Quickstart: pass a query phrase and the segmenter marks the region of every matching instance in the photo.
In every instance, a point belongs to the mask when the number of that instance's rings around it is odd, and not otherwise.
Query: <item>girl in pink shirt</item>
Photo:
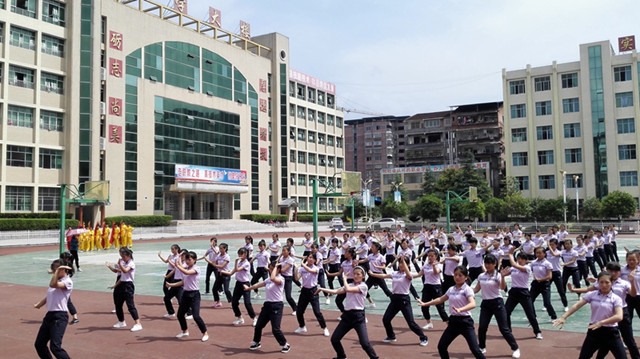
[[[221,274],[232,276],[235,272],[236,278],[236,284],[232,296],[231,304],[233,312],[237,319],[233,323],[233,325],[239,325],[244,324],[244,319],[239,308],[239,301],[241,297],[244,297],[244,304],[249,316],[253,321],[254,326],[257,319],[251,303],[251,293],[244,290],[244,286],[250,286],[250,263],[247,258],[248,252],[246,248],[240,248],[237,253],[238,257],[235,261],[234,266],[231,272],[224,272]]]
[[[200,268],[196,265],[197,255],[195,252],[191,251],[185,254],[185,267],[179,259],[174,263],[176,269],[182,273],[183,277],[180,281],[172,283],[166,283],[167,287],[172,288],[182,286],[184,291],[180,303],[177,316],[182,332],[175,337],[180,338],[189,336],[188,328],[185,316],[190,309],[194,320],[203,335],[201,341],[206,342],[209,338],[206,326],[199,314],[201,297],[200,296],[199,280]]]

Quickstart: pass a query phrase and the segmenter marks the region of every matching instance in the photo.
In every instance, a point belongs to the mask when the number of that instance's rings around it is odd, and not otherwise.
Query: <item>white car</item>
[[[381,219],[376,221],[372,223],[371,222],[371,227],[375,230],[387,228],[388,229],[396,229],[398,224],[399,225],[403,228],[405,227],[405,223],[401,220],[397,220],[393,218],[383,218]]]
[[[339,217],[335,217],[331,219],[330,227],[336,229],[341,230],[344,226],[344,224],[341,218]]]

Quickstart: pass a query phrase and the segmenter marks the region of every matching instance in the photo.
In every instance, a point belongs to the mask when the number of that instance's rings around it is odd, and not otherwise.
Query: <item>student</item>
[[[626,265],[621,268],[621,276],[624,280],[624,278],[630,279],[629,275],[634,271],[637,271],[638,267],[638,256],[640,253],[636,250],[626,253]],[[634,311],[640,318],[640,297],[636,296],[632,296],[631,293],[626,297],[626,301],[629,313],[629,318],[631,324],[634,316]],[[636,275],[634,276],[636,291],[640,286],[640,276]]]
[[[71,298],[69,296],[67,303],[69,313],[72,315],[72,319],[69,323],[69,325],[73,325],[79,323],[78,313],[75,307],[72,302]],[[68,251],[60,254],[61,264],[69,267],[73,269],[73,255]],[[70,277],[73,277],[75,271],[70,271],[69,274]],[[47,272],[52,275],[54,268],[52,268]]]
[[[315,243],[312,246],[312,252],[311,252],[316,260],[316,264],[318,268],[318,274],[317,278],[319,286],[325,288],[326,286],[326,279],[325,281],[326,276],[325,271],[323,267],[323,262],[324,258],[322,254],[319,250],[319,245]],[[325,298],[325,302],[328,306],[330,303],[329,294],[324,293]]]
[[[609,233],[611,237],[611,250],[616,262],[619,262],[619,258],[617,252],[617,245],[616,238],[618,234],[619,233],[615,230],[615,226],[611,223],[609,226]]]
[[[537,248],[543,248],[544,251],[543,245],[536,246],[535,242],[532,239],[530,234],[525,234],[524,237],[524,242],[519,246],[521,247],[516,247],[523,251],[527,256],[528,260],[532,261],[536,259],[535,254]],[[541,231],[537,230],[537,234]]]
[[[51,358],[52,353],[57,358],[70,358],[66,351],[62,347],[62,341],[68,322],[67,303],[74,286],[70,274],[74,271],[71,267],[63,265],[61,260],[57,259],[52,262],[50,267],[53,272],[45,298],[34,304],[34,308],[39,309],[46,303],[47,313],[43,319],[34,344],[36,350],[40,358]],[[46,343],[49,343],[51,353],[50,353]]]
[[[468,268],[469,277],[468,275],[469,286],[483,271],[483,266],[482,268],[484,250],[481,248],[477,248],[478,240],[474,237],[469,237],[467,240],[470,246],[470,248],[464,251],[462,255],[467,261],[469,269]]]
[[[511,252],[512,254],[511,249],[515,247],[511,244],[511,239],[508,237],[504,237],[502,243],[503,244],[499,247],[502,251],[504,255],[502,258],[500,265],[500,269],[506,268],[506,267],[510,266],[510,260],[508,257]]]
[[[604,250],[604,244],[605,242],[602,236],[603,234],[601,230],[597,230],[592,238],[592,241],[594,245],[594,258],[598,265],[602,271],[607,262]]]
[[[460,247],[457,245],[453,246],[449,246],[447,249],[447,255],[442,259],[441,264],[443,264],[443,272],[442,293],[444,293],[451,287],[455,285],[453,277],[455,268],[459,265],[459,258],[458,254]]]
[[[381,247],[379,243],[373,241],[371,248],[371,252],[365,260],[359,260],[360,265],[364,262],[367,263],[370,271],[379,274],[383,274],[386,267],[385,258],[380,252]],[[369,308],[375,308],[376,306],[371,297],[369,291],[374,285],[383,290],[384,294],[388,297],[390,297],[392,293],[388,288],[385,280],[372,275],[370,275],[366,281],[368,291],[367,292],[366,298],[369,302]]]
[[[564,286],[563,286],[561,270],[560,260],[562,257],[561,251],[557,249],[558,245],[558,242],[556,238],[551,238],[548,243],[549,247],[546,253],[547,260],[551,263],[552,267],[552,282],[554,283],[563,305],[566,313],[568,310],[568,302],[566,296],[566,291]]]
[[[274,233],[272,236],[272,241],[273,242],[269,243],[270,259],[271,262],[276,262],[279,256],[280,248],[281,248],[281,244],[279,241],[279,237],[278,233]]]
[[[633,335],[633,330],[631,324],[630,313],[625,299],[630,295],[638,294],[636,292],[634,274],[630,274],[626,279],[621,277],[621,266],[616,262],[608,262],[605,268],[611,275],[611,291],[616,295],[622,299],[622,307],[623,317],[621,321],[617,323],[620,334],[625,345],[629,352],[631,358],[636,359],[640,358],[640,353]],[[595,282],[594,285],[586,288],[573,288],[569,283],[569,290],[574,293],[582,294],[599,290],[599,282]],[[604,358],[608,352],[608,349],[601,348],[598,353],[597,358]]]
[[[302,244],[304,248],[303,255],[305,258],[310,254],[312,249],[312,245],[314,244],[314,239],[311,235],[310,232],[305,232],[304,237]]]
[[[235,261],[234,266],[231,272],[221,272],[221,274],[230,277],[235,273],[236,277],[236,282],[232,296],[231,305],[233,311],[236,318],[232,325],[239,325],[244,324],[244,319],[239,308],[239,303],[240,297],[244,297],[244,304],[249,316],[253,321],[253,326],[256,325],[257,320],[251,301],[251,293],[244,290],[244,286],[249,286],[250,282],[250,264],[247,258],[248,252],[246,248],[241,248],[237,251],[238,257]]]
[[[516,249],[512,249],[509,256],[511,266],[506,268],[509,270],[504,272],[503,276],[511,275],[512,279],[511,281],[512,287],[509,292],[505,307],[509,327],[511,327],[511,315],[516,306],[519,304],[521,305],[537,339],[542,340],[543,338],[536,316],[529,288],[529,278],[532,271],[531,267],[528,263],[528,258],[526,254],[522,252],[517,253],[516,260],[513,259],[513,253]],[[544,249],[539,250],[543,252]]]
[[[143,329],[141,325],[137,310],[134,301],[134,283],[136,265],[133,260],[133,254],[132,250],[126,247],[120,247],[120,253],[121,259],[114,265],[106,261],[106,265],[112,272],[121,274],[117,285],[115,286],[113,296],[118,322],[112,326],[115,328],[122,328],[127,326],[124,320],[124,315],[122,307],[126,301],[128,310],[135,322],[134,326],[129,330],[136,332]]]
[[[180,258],[180,248],[178,244],[173,244],[170,248],[171,254],[164,258],[160,250],[157,255],[161,261],[167,264],[167,270],[163,278],[164,278],[162,286],[165,304],[167,306],[167,310],[168,314],[173,314],[173,308],[169,298],[169,304],[167,304],[167,298],[169,294],[169,287],[165,286],[167,282],[171,283],[176,281],[174,278],[175,268],[173,263]]]
[[[552,265],[546,258],[546,254],[544,248],[538,248],[535,253],[537,259],[530,263],[531,269],[533,276],[533,280],[530,287],[531,301],[534,304],[538,295],[542,294],[544,306],[549,316],[554,320],[557,318],[556,313],[551,303],[550,287],[550,283],[552,276]]]
[[[180,338],[189,336],[188,328],[185,315],[190,311],[194,320],[203,335],[200,341],[206,342],[209,338],[206,326],[199,313],[201,300],[199,283],[200,267],[196,265],[197,259],[197,254],[191,251],[184,254],[185,263],[184,267],[181,260],[177,260],[175,263],[176,270],[182,272],[182,280],[172,283],[166,283],[167,287],[172,288],[183,287],[183,292],[182,299],[180,302],[177,316],[182,332],[175,336]]]
[[[269,260],[269,254],[266,249],[266,243],[263,239],[258,243],[259,251],[251,260],[251,264],[255,261],[257,262],[255,271],[252,277],[251,282],[251,286],[259,282],[261,277],[264,282],[269,276],[268,268]],[[256,288],[254,298],[260,298],[260,294]]]
[[[284,288],[286,299],[292,310],[293,310],[292,315],[296,316],[297,305],[291,294],[292,290],[292,284],[294,280],[293,274],[295,263],[294,257],[290,255],[291,253],[291,248],[289,245],[285,245],[282,249],[282,255],[278,261],[281,266],[281,273],[285,281]]]
[[[327,293],[340,295],[345,293],[346,301],[342,317],[331,338],[332,345],[337,354],[336,359],[346,359],[346,354],[340,340],[352,329],[357,332],[359,343],[370,359],[377,359],[378,357],[375,351],[369,341],[366,324],[364,305],[365,298],[368,291],[367,286],[364,282],[365,273],[362,267],[358,266],[353,269],[353,278],[350,282],[344,273],[343,278],[344,287],[335,290],[331,289],[321,288],[317,290]]]
[[[502,273],[498,272],[497,268],[498,260],[493,254],[487,254],[484,259],[484,264],[486,271],[478,276],[478,282],[474,289],[474,293],[481,291],[482,300],[479,321],[478,333],[479,343],[482,353],[486,353],[486,335],[491,319],[494,315],[500,332],[509,345],[513,352],[512,358],[520,358],[520,351],[516,341],[511,331],[507,317],[508,317],[500,291],[506,288],[505,276],[509,273],[509,269],[503,269]]]
[[[429,249],[427,252],[427,260],[419,272],[413,276],[416,278],[423,277],[423,287],[421,301],[426,302],[438,298],[442,296],[442,286],[440,278],[440,274],[442,271],[442,266],[438,261],[435,250]],[[421,310],[426,323],[421,329],[433,329],[429,307],[422,307]],[[448,322],[448,316],[444,308],[444,304],[438,304],[436,307],[439,315],[443,322]]]
[[[623,319],[622,299],[612,291],[612,278],[610,273],[606,272],[601,272],[598,277],[599,290],[590,292],[584,295],[565,313],[553,323],[554,327],[559,326],[562,330],[567,318],[584,306],[585,304],[589,303],[591,307],[591,316],[586,337],[581,348],[579,358],[590,358],[594,353],[600,349],[610,350],[615,358],[626,358],[626,353],[621,341],[617,323]]]
[[[595,247],[592,240],[592,235],[588,234],[584,237],[584,243],[586,250],[585,256],[588,268],[591,272],[594,277],[596,277],[598,273],[597,273],[595,265]]]
[[[328,273],[327,275],[332,277],[336,277],[342,278],[344,284],[344,277],[351,283],[353,283],[353,270],[358,264],[357,259],[355,259],[355,251],[353,248],[349,248],[345,253],[345,260],[340,264],[340,268],[338,272],[332,273]],[[336,305],[341,312],[345,311],[344,301],[346,298],[346,293],[341,293],[336,296],[335,301]],[[364,295],[366,296],[366,292]]]
[[[255,273],[255,272],[252,260],[254,247],[253,242],[253,237],[249,235],[245,236],[245,245],[242,247],[247,250],[247,254],[246,258],[249,262],[250,266],[250,274],[252,277]]]
[[[69,252],[70,252],[72,256],[71,266],[73,269],[73,263],[75,260],[77,270],[78,272],[82,272],[79,263],[78,248],[79,250],[79,241],[76,235],[73,235],[70,240],[69,245]]]
[[[448,348],[455,338],[462,335],[467,342],[468,346],[475,358],[481,359],[485,358],[478,344],[470,311],[476,307],[475,298],[473,291],[467,284],[468,278],[468,271],[466,267],[462,266],[455,267],[454,276],[455,285],[447,290],[447,292],[441,297],[428,302],[418,301],[420,306],[428,306],[441,304],[450,299],[450,313],[448,325],[441,336],[438,345],[438,351],[441,358],[448,359],[449,357]]]
[[[570,276],[572,279],[572,281],[575,288],[580,288],[580,272],[578,266],[578,252],[573,248],[573,244],[571,239],[565,238],[564,243],[564,248],[561,252],[561,257],[563,261],[562,265],[563,269],[562,274],[562,279],[563,289],[567,287],[567,284]]]
[[[276,264],[276,261],[271,261],[269,267],[271,276],[264,281],[244,288],[248,292],[265,286],[265,301],[255,326],[253,340],[249,348],[252,351],[261,348],[261,343],[262,331],[267,324],[271,321],[272,333],[276,340],[282,347],[281,352],[285,353],[289,352],[291,348],[280,328],[283,312],[283,299],[284,279],[280,273],[280,264]]]
[[[585,285],[588,286],[589,284],[587,280],[588,276],[588,271],[589,271],[586,258],[587,248],[584,244],[583,237],[581,234],[576,237],[576,245],[574,248],[578,254],[577,261],[579,276],[579,278],[585,281]]]
[[[218,271],[218,274],[214,283],[212,290],[213,295],[215,303],[214,302],[213,308],[221,308],[222,306],[220,299],[219,291],[223,288],[228,302],[231,302],[232,298],[231,293],[229,289],[230,281],[230,276],[222,274],[222,272],[231,272],[230,261],[230,257],[228,253],[228,245],[225,243],[221,243],[219,247],[219,253],[214,264],[214,265]]]
[[[301,263],[301,266],[296,273],[297,280],[302,279],[302,286],[300,295],[297,306],[298,306],[296,313],[299,326],[295,331],[295,334],[306,333],[307,329],[305,325],[304,314],[308,305],[311,304],[315,316],[320,326],[323,331],[323,335],[328,337],[330,333],[328,329],[324,318],[320,310],[319,297],[316,293],[318,285],[319,269],[316,265],[317,261],[315,256],[320,254],[309,253]]]
[[[176,262],[184,262],[186,259],[186,254],[189,252],[182,248],[176,259],[169,261],[174,268],[171,272],[166,275],[165,274],[165,278],[169,276],[173,279],[170,281],[166,281],[165,285],[168,290],[163,299],[168,313],[163,316],[165,318],[171,318],[175,317],[175,311],[173,307],[172,300],[175,296],[179,304],[181,303],[183,294],[183,286],[167,286],[167,283],[172,283],[181,282],[184,276],[182,272],[174,267]],[[191,316],[190,311],[187,315]]]
[[[367,244],[366,239],[366,235],[362,234],[358,237],[359,241],[358,245],[356,248],[356,256],[359,261],[362,261],[361,265],[362,265],[366,272],[370,269],[369,266],[368,262],[364,261],[367,257],[369,253],[371,247]]]
[[[331,241],[331,247],[328,251],[328,255],[323,263],[328,265],[326,273],[328,281],[328,285],[330,289],[335,289],[333,284],[335,276],[331,276],[330,273],[334,273],[340,271],[340,266],[341,250],[338,246],[339,242],[338,238],[333,238]],[[343,285],[341,277],[338,277],[339,286]]]
[[[518,223],[514,223],[514,230],[510,232],[508,226],[505,231],[505,237],[507,237],[506,233],[510,233],[511,235],[511,239],[513,246],[517,248],[521,245],[521,241],[523,236],[523,233]]]
[[[383,342],[387,343],[397,341],[391,322],[397,313],[401,312],[411,331],[413,331],[420,339],[419,346],[426,346],[428,343],[428,339],[419,326],[415,322],[411,306],[411,299],[409,296],[409,288],[413,277],[410,271],[408,263],[409,258],[402,255],[398,258],[399,270],[389,274],[374,273],[373,271],[369,271],[369,275],[382,279],[391,278],[392,282],[392,294],[390,298],[390,302],[383,316],[382,321],[387,335]]]
[[[217,238],[213,236],[210,240],[210,246],[202,257],[197,260],[205,259],[208,264],[207,265],[205,277],[205,294],[209,294],[210,284],[210,279],[212,274],[214,274],[214,281],[216,280],[219,274],[217,269],[214,264],[216,262],[219,251],[217,244]]]

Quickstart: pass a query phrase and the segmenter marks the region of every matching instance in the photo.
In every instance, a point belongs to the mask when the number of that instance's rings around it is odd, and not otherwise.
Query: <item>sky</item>
[[[580,44],[606,40],[611,41],[617,53],[617,37],[640,35],[636,18],[640,11],[640,1],[634,0],[483,0],[402,0],[392,1],[370,0],[188,0],[188,14],[199,19],[206,19],[209,5],[221,11],[222,29],[239,34],[241,20],[250,24],[252,36],[276,32],[289,38],[289,60],[293,69],[335,84],[337,105],[355,111],[344,114],[346,119],[383,115],[399,116],[447,110],[452,106],[472,103],[502,101],[502,69],[513,70],[525,68],[527,64],[536,67],[578,60]]]

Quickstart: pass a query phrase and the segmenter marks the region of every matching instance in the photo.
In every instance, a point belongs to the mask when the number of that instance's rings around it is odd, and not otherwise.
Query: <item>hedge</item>
[[[168,226],[171,224],[172,218],[170,215],[149,215],[147,216],[123,216],[105,217],[105,221],[108,226],[111,226],[114,221],[118,225],[122,220],[124,223],[133,227],[151,227]]]
[[[313,214],[308,214],[306,213],[300,214],[300,212],[297,216],[298,221],[301,222],[313,222]],[[331,221],[332,218],[341,216],[334,214],[318,214],[318,221],[326,222]]]
[[[34,230],[41,230],[60,229],[60,219],[38,218],[0,218],[0,231],[11,231]],[[78,226],[78,221],[73,219],[66,219],[66,227],[77,228]]]
[[[260,223],[269,223],[270,221],[277,222],[288,222],[288,216],[283,214],[278,215],[274,214],[241,214],[239,218],[249,220]]]
[[[59,212],[48,212],[34,213],[28,212],[26,213],[0,213],[0,219],[4,218],[8,218],[39,219],[39,218],[46,219],[59,219]],[[66,213],[65,216],[67,220],[71,219],[73,215],[72,213]]]

